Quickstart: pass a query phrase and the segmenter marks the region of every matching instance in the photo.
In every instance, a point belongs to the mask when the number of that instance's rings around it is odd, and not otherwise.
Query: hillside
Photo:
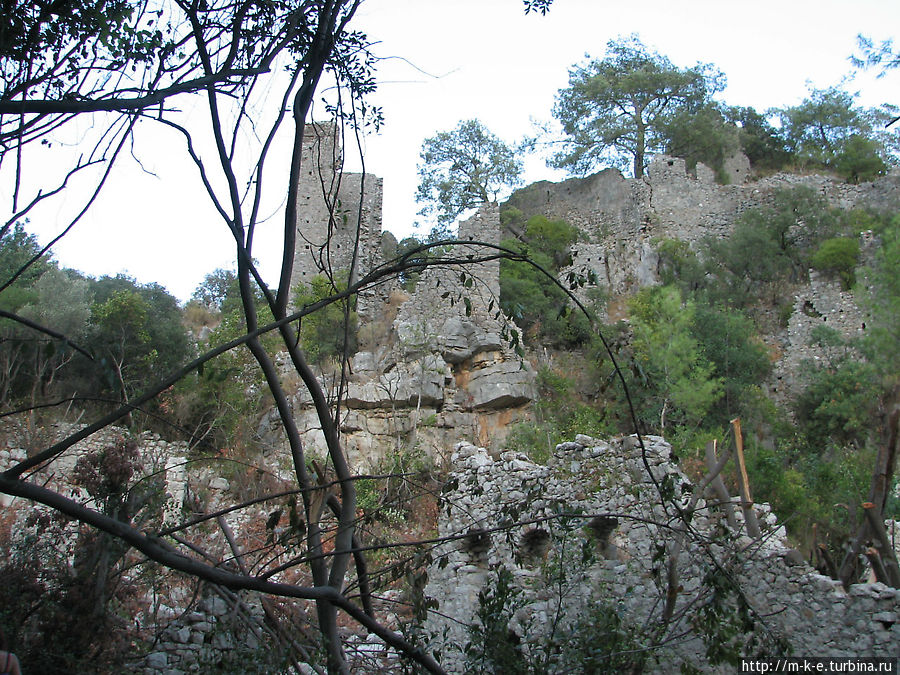
[[[612,536],[598,522],[667,521],[683,508],[693,480],[705,485],[704,448],[711,438],[731,447],[731,418],[742,418],[748,481],[757,501],[769,544],[757,551],[742,516],[726,525],[709,496],[694,493],[707,524],[668,541],[663,528],[650,537],[678,564],[674,547],[693,551],[678,575],[685,590],[654,638],[649,666],[669,657],[669,634],[723,600],[700,571],[708,564],[767,566],[766,559],[793,560],[762,587],[755,571],[737,581],[750,622],[730,649],[722,651],[727,611],[677,654],[704,653],[709,665],[752,651],[754,640],[785,646],[795,628],[760,621],[777,584],[802,586],[803,603],[821,603],[823,627],[795,650],[831,646],[834,655],[852,654],[863,632],[843,634],[832,625],[895,613],[896,596],[880,585],[870,592],[832,582],[860,515],[853,505],[872,498],[873,476],[897,436],[890,417],[895,266],[900,176],[854,186],[826,176],[783,174],[721,186],[701,165],[690,175],[681,160],[656,157],[645,180],[630,180],[611,170],[583,179],[530,185],[499,206],[486,206],[460,226],[458,238],[474,242],[454,252],[449,269],[433,259],[414,275],[375,287],[353,306],[353,353],[345,371],[324,351],[315,364],[324,391],[341,395],[340,435],[358,482],[358,547],[373,550],[366,574],[385,625],[410,631],[434,603],[445,610],[457,587],[469,589],[451,605],[465,622],[494,598],[535,651],[514,650],[502,658],[539,658],[560,635],[530,635],[528,627],[545,602],[538,579],[566,585],[565,597],[597,592],[607,571],[642,559],[643,573],[662,573],[633,529],[615,530],[616,552],[600,551],[578,576],[553,581],[554,558]],[[157,412],[176,410],[185,422],[209,414],[186,406],[230,404],[207,429],[208,440],[230,438],[230,448],[181,441],[182,434],[156,426],[169,440],[140,430],[148,421],[94,435],[42,470],[43,485],[189,545],[206,556],[231,558],[239,571],[263,564],[303,584],[292,561],[302,553],[303,522],[291,493],[290,446],[272,403],[256,396],[243,359],[233,357],[172,392]],[[35,629],[60,631],[61,612],[81,611],[78,598],[103,599],[98,620],[123,639],[145,645],[136,652],[122,643],[104,656],[130,671],[196,670],[266,652],[269,671],[287,651],[280,631],[305,614],[302,603],[273,605],[209,580],[198,586],[175,577],[154,581],[154,568],[126,547],[86,568],[79,560],[107,549],[82,528],[7,498],[3,517],[7,575],[16,575],[7,604],[23,622],[47,593],[62,594],[60,607],[28,618]],[[319,486],[334,480],[314,399],[291,377],[290,356],[278,357],[292,415]],[[4,423],[3,469],[34,456],[37,448],[73,437],[79,428],[48,414]],[[616,439],[635,430],[611,358],[620,365],[641,434],[666,434],[665,473],[649,480],[633,441]],[[624,646],[649,639],[624,627],[654,617],[653,593],[663,585],[604,620]],[[359,669],[384,671],[392,661],[376,632],[349,638]],[[558,273],[560,288],[495,257],[494,246],[518,247]],[[362,277],[401,251],[398,242],[371,229]],[[635,482],[660,504],[639,516],[630,512],[629,485]],[[597,322],[559,311],[563,289],[571,289]],[[49,547],[60,554],[55,577],[26,571]],[[878,626],[864,653],[890,655],[890,623]],[[305,328],[320,344],[341,322],[339,314]],[[627,471],[592,464],[598,452],[617,462],[624,452],[633,464]],[[564,603],[557,618],[575,631],[583,610]],[[487,650],[489,634],[462,633],[455,643]],[[740,494],[732,462],[721,473],[728,495]],[[725,537],[709,560],[694,549],[710,537]],[[853,243],[850,260],[827,255],[834,241]],[[212,347],[228,327],[227,305],[207,341]],[[102,597],[82,590],[99,574],[107,581]],[[881,494],[892,517],[897,499],[893,481]],[[434,550],[413,543],[436,535],[445,543]],[[479,514],[484,495],[503,512]],[[676,476],[681,485],[671,494],[659,476]],[[337,524],[323,511],[319,526],[328,531]],[[396,539],[408,542],[395,552],[380,547]],[[121,622],[122,613],[139,617],[135,628]],[[868,572],[853,568],[849,584]],[[601,489],[626,490],[610,498]]]

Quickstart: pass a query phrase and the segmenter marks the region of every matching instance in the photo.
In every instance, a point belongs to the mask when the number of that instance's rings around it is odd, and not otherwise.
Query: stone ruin
[[[297,212],[295,256],[291,287],[308,282],[318,274],[326,273],[330,275],[345,273],[354,280],[371,269],[379,257],[382,220],[383,180],[375,175],[343,172],[343,157],[340,127],[332,123],[311,123],[306,125],[301,150],[301,175],[295,188],[297,195]]]
[[[233,626],[235,615],[245,617],[239,633],[246,636],[244,647],[251,647],[261,636],[262,611],[257,601],[210,584],[203,584],[200,598],[189,584],[159,580],[159,586],[142,598],[135,599],[137,609],[132,617],[135,627],[154,626],[158,628],[158,640],[131,672],[170,673],[202,672],[221,659],[221,654],[236,649]],[[188,469],[189,447],[185,442],[168,442],[148,431],[134,437],[140,452],[141,466],[133,477],[134,482],[157,481],[166,496],[160,506],[163,525],[178,525],[202,497],[212,511],[228,503],[229,482],[207,467]],[[84,488],[72,484],[70,478],[79,460],[129,438],[129,432],[124,428],[106,427],[76,444],[66,452],[39,470],[41,484],[67,495],[92,509],[98,507]],[[16,532],[26,541],[38,541],[57,534],[54,530],[46,531],[38,524],[31,524],[27,517],[34,512],[50,512],[46,507],[2,494],[0,504],[16,520]],[[0,449],[0,471],[4,471],[17,462],[26,459],[26,451],[14,443],[25,436],[20,430],[6,425],[3,430],[10,445]],[[235,512],[224,517],[229,527],[238,532],[245,532],[259,513]],[[71,551],[77,536],[76,529],[68,529],[67,540],[54,539],[43,544],[60,552]],[[60,440],[80,430],[77,424],[57,424],[48,429],[51,441]],[[23,544],[22,538],[13,542],[13,548]],[[133,573],[126,573],[125,579],[129,581]]]
[[[545,467],[516,452],[492,453],[466,442],[456,443],[449,461],[450,472],[441,500],[437,538],[445,540],[429,552],[432,560],[422,598],[434,609],[421,629],[449,673],[465,672],[465,646],[473,640],[467,626],[477,620],[480,595],[495,589],[499,571],[504,570],[513,590],[503,631],[524,659],[541,657],[549,644],[560,651],[548,664],[552,673],[582,636],[593,640],[590,624],[598,607],[614,613],[632,648],[648,648],[647,672],[674,672],[682,662],[706,672],[732,672],[709,664],[706,643],[696,629],[697,612],[713,600],[704,579],[718,567],[739,587],[754,613],[753,631],[737,636],[764,649],[780,643],[795,656],[847,657],[874,656],[897,658],[900,641],[900,591],[878,583],[855,584],[844,590],[839,582],[815,572],[787,542],[784,528],[766,504],[753,505],[763,534],[754,540],[745,533],[740,508],[734,508],[732,525],[715,497],[700,497],[678,564],[679,589],[672,623],[658,645],[647,644],[666,598],[665,567],[681,525],[671,506],[664,508],[657,485],[669,485],[675,500],[685,506],[696,488],[674,463],[671,446],[661,437],[645,436],[646,456],[634,435],[604,440],[577,435],[575,442],[559,444]],[[159,626],[159,638],[135,672],[201,672],[221,654],[252,647],[261,638],[264,610],[252,594],[237,594],[205,583],[199,599],[192,588],[174,586],[134,616],[136,623]],[[138,440],[146,464],[142,476],[164,475],[168,502],[163,506],[167,522],[176,523],[201,492],[212,510],[220,506],[230,484],[207,469],[183,470],[187,447],[145,433]],[[110,427],[81,442],[43,471],[51,485],[60,488],[77,459],[117,441],[126,432]],[[374,635],[350,636],[348,646],[364,656],[356,672],[384,672],[397,665],[397,657]],[[225,515],[226,525],[239,535],[252,529],[266,513],[250,510]],[[19,448],[0,450],[0,471],[24,454]],[[238,646],[230,621],[237,615],[243,616],[245,641]],[[896,540],[900,523],[887,522],[889,535]],[[75,430],[67,426],[54,430],[59,437]]]
[[[656,544],[670,542],[671,514],[665,513],[633,437],[604,441],[583,437],[559,446],[547,467],[534,464],[521,454],[500,451],[507,426],[527,417],[535,395],[533,370],[510,346],[512,323],[498,313],[499,265],[496,260],[451,268],[428,268],[410,292],[395,283],[360,297],[361,348],[351,361],[341,428],[352,466],[362,472],[395,450],[414,447],[446,463],[452,472],[438,534],[451,539],[435,550],[425,594],[440,603],[424,628],[436,638],[450,671],[463,657],[449,645],[465,645],[470,638],[462,623],[441,619],[441,613],[469,622],[477,610],[479,593],[490,587],[500,569],[508,570],[520,596],[509,629],[521,640],[531,627],[559,617],[560,630],[572,629],[593,601],[611,603],[624,620],[647,626],[658,616],[661,590],[653,560]],[[837,206],[897,207],[900,177],[893,175],[871,184],[852,186],[818,176],[776,176],[759,181],[718,186],[704,166],[689,176],[680,160],[658,157],[644,180],[627,180],[614,170],[556,184],[538,183],[516,193],[509,203],[525,211],[566,219],[588,235],[574,253],[576,271],[593,270],[609,293],[624,294],[658,281],[653,241],[664,236],[696,242],[707,234],[726,235],[741,211],[769,203],[778,188],[812,185]],[[755,506],[766,535],[758,541],[727,525],[718,510],[702,502],[693,523],[708,548],[692,540],[681,555],[679,611],[701,596],[711,550],[735,577],[761,619],[756,628],[763,634],[786,639],[797,655],[898,655],[900,592],[877,583],[853,585],[849,590],[815,572],[788,547],[782,527],[764,504]],[[301,202],[295,284],[324,271],[364,274],[385,259],[380,207],[382,183],[376,177],[336,173],[341,151],[330,125],[313,125],[304,148],[306,172],[298,186]],[[852,297],[832,281],[813,274],[809,286],[799,290],[776,372],[787,378],[816,354],[807,345],[813,326],[824,321],[850,336],[866,329]],[[202,612],[184,613],[177,606],[155,608],[170,624],[158,649],[146,657],[147,672],[196,669],[218,634],[217,623],[243,600],[214,594],[201,602]],[[166,517],[171,523],[200,491],[214,504],[229,483],[209,472],[184,472],[185,446],[147,436],[140,443],[166,477]],[[494,243],[501,239],[498,207],[488,204],[460,225],[459,238]],[[656,480],[668,475],[684,496],[694,488],[671,461],[671,448],[660,438],[649,437],[648,460]],[[705,645],[683,616],[684,640],[662,645],[660,671],[704,653]],[[53,464],[51,481],[69,472],[79,456],[108,442],[115,428],[86,440]],[[315,417],[301,392],[292,402],[308,448],[323,447]],[[272,412],[260,422],[259,436],[274,454],[284,445]],[[564,585],[548,586],[548,561],[571,561]],[[0,449],[0,470],[24,456],[19,448]],[[227,526],[241,533],[247,516],[228,515]],[[589,562],[570,555],[588,544],[593,552]],[[322,382],[335,382],[339,373],[322,372]],[[467,252],[476,257],[485,251],[473,246]],[[364,640],[375,651],[379,641]]]
[[[480,599],[497,587],[498,571],[506,570],[512,591],[502,632],[524,659],[550,655],[550,672],[571,672],[572,663],[559,662],[579,639],[589,639],[598,607],[604,606],[631,630],[629,648],[648,650],[647,672],[676,673],[683,662],[705,672],[734,672],[711,664],[695,621],[714,598],[704,580],[720,571],[744,596],[754,615],[753,631],[739,630],[738,637],[747,644],[752,636],[764,656],[775,656],[778,643],[795,656],[842,657],[874,656],[898,658],[900,641],[900,591],[880,583],[856,584],[845,590],[839,582],[816,572],[787,542],[784,529],[766,504],[753,505],[763,533],[757,540],[745,535],[740,508],[734,508],[734,527],[729,524],[716,498],[698,500],[692,526],[678,560],[678,593],[671,623],[654,646],[651,635],[660,622],[667,595],[666,566],[681,525],[671,505],[665,509],[654,481],[670,485],[675,499],[684,507],[696,488],[673,462],[671,446],[661,437],[645,436],[646,460],[635,436],[603,440],[578,435],[575,441],[559,445],[547,466],[535,465],[524,455],[505,451],[496,460],[483,448],[460,442],[454,452],[437,535],[448,540],[433,549],[424,600],[435,608],[424,627],[448,672],[465,672],[465,646],[473,642],[466,623],[477,620]],[[601,641],[594,637],[593,649],[614,644],[608,634]],[[889,521],[889,532],[898,525]]]
[[[688,172],[682,159],[656,155],[651,159],[647,176],[640,179],[625,179],[618,170],[608,169],[584,178],[573,178],[557,183],[542,181],[516,191],[506,205],[518,208],[528,216],[538,213],[563,220],[577,227],[586,237],[574,247],[572,272],[594,272],[600,287],[612,295],[630,294],[642,287],[659,283],[655,243],[663,239],[678,239],[694,246],[707,236],[722,237],[730,234],[739,216],[746,211],[773,205],[777,191],[800,187],[810,188],[827,199],[829,204],[842,209],[865,208],[881,211],[900,209],[900,172],[896,171],[871,183],[852,185],[836,178],[817,175],[778,174],[752,181],[746,169],[731,169],[732,184],[717,184],[712,170],[699,163],[694,174]]]
[[[417,447],[436,459],[461,438],[499,451],[510,423],[527,418],[535,394],[532,368],[511,349],[510,336],[517,330],[511,321],[498,315],[499,263],[495,261],[456,268],[428,269],[411,291],[394,282],[361,293],[356,306],[360,321],[360,349],[351,362],[342,430],[352,464],[362,468],[403,447]],[[713,171],[700,164],[690,173],[683,160],[659,155],[652,159],[646,177],[629,180],[613,169],[556,183],[539,182],[515,192],[506,204],[526,213],[564,219],[585,235],[573,248],[573,267],[562,272],[591,273],[608,298],[620,299],[659,281],[657,242],[674,237],[695,246],[706,236],[728,236],[741,212],[773,204],[777,191],[801,186],[813,189],[838,208],[900,208],[900,172],[871,183],[852,185],[825,176],[780,174],[752,181],[748,161],[740,155],[726,163],[731,184],[717,184]],[[340,134],[335,124],[310,124],[304,140],[303,172],[297,187],[299,206],[294,285],[325,272],[360,277],[394,255],[396,240],[381,228],[382,179],[370,175],[343,173]],[[805,363],[826,357],[808,339],[815,321],[827,321],[847,338],[863,333],[865,322],[851,295],[840,290],[838,283],[812,273],[810,284],[799,289],[789,327],[765,339],[777,361],[769,392],[776,400],[795,395]],[[502,237],[497,205],[485,205],[471,218],[459,224],[459,238],[497,244]],[[310,447],[323,447],[308,401],[299,395],[293,405]],[[260,425],[260,435],[271,448],[284,447],[271,414]],[[611,303],[609,320],[620,319],[619,303]],[[322,373],[322,382],[339,382],[339,373]],[[460,274],[464,272],[471,286],[461,290]],[[588,288],[575,290],[587,299]]]
[[[499,261],[465,262],[469,255],[476,259],[491,251],[475,245],[457,247],[452,253],[462,264],[424,269],[410,292],[396,279],[361,293],[356,304],[360,322],[359,349],[350,362],[341,421],[342,439],[352,466],[357,470],[369,469],[392,452],[412,448],[439,461],[453,442],[463,437],[499,449],[509,424],[527,415],[527,407],[535,398],[534,371],[516,352],[513,337],[519,329],[499,312]],[[336,125],[330,124],[309,124],[303,147],[303,174],[298,186],[299,208],[293,282],[295,286],[323,273],[356,280],[385,260],[384,248],[397,245],[391,234],[381,232],[381,178],[341,172],[341,148]],[[458,237],[495,245],[501,239],[498,205],[489,203],[459,225]],[[301,391],[293,398],[293,409],[308,449],[324,453],[324,440],[306,391]],[[262,419],[259,434],[270,451],[281,452],[286,446],[274,410]],[[339,385],[340,373],[322,370],[320,380],[329,392]]]

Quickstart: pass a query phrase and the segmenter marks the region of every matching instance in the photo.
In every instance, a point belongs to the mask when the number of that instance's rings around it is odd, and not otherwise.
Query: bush
[[[678,239],[665,239],[657,243],[657,251],[659,258],[659,274],[664,285],[677,284],[684,294],[694,292],[701,288],[704,282],[705,272],[702,264],[688,242]]]
[[[812,445],[821,445],[828,439],[839,445],[862,447],[868,438],[878,413],[880,388],[876,369],[870,363],[846,360],[834,368],[826,368],[815,372],[810,384],[797,400],[796,411],[798,422]]]
[[[855,184],[860,182],[871,181],[887,172],[887,166],[880,156],[878,143],[857,134],[854,134],[846,141],[842,150],[833,161],[833,167],[838,174],[849,182]]]
[[[583,315],[567,311],[567,295],[548,276],[532,265],[506,260],[500,260],[500,302],[504,313],[515,321],[524,331],[543,342],[562,347],[571,347],[583,344],[589,339],[591,332],[589,323]],[[579,235],[577,229],[561,220],[551,220],[539,215],[528,219],[521,239],[509,238],[500,243],[506,248],[523,251],[531,260],[549,273],[554,275],[571,263],[570,248]],[[505,222],[514,229],[521,229],[521,212],[513,208],[504,210]]]
[[[338,358],[346,352],[349,356],[357,350],[357,315],[355,311],[355,300],[342,300],[328,305],[304,317],[301,321],[299,332],[303,350],[309,360],[318,363],[322,363],[329,359]],[[346,282],[332,280],[323,275],[317,275],[307,284],[302,285],[295,289],[294,303],[296,307],[303,307],[323,300],[347,288]]]
[[[840,279],[845,290],[849,289],[854,284],[854,270],[858,263],[859,255],[859,244],[857,240],[846,237],[838,237],[824,240],[811,258],[811,264],[814,269],[837,275]]]
[[[536,420],[515,424],[506,438],[505,449],[524,453],[535,463],[546,464],[557,444],[574,439],[575,435],[582,434],[599,436],[615,432],[606,410],[581,401],[575,390],[575,384],[572,379],[544,367],[538,372],[539,399],[535,407]]]

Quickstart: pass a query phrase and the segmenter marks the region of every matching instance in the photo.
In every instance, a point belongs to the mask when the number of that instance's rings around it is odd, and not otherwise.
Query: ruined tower
[[[298,194],[297,231],[294,266],[291,283],[293,289],[302,283],[308,283],[317,274],[327,273],[339,278],[355,280],[370,270],[377,260],[381,231],[383,183],[381,178],[369,174],[343,173],[341,127],[332,122],[307,124],[304,132],[300,177],[295,188]]]

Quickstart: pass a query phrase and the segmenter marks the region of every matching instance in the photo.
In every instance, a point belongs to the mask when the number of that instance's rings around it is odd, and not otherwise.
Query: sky
[[[715,64],[727,76],[727,87],[717,98],[731,105],[751,106],[759,110],[800,104],[810,88],[838,85],[851,70],[848,58],[855,50],[857,33],[879,40],[896,37],[900,27],[900,3],[895,0],[758,0],[754,2],[650,0],[634,3],[593,0],[556,0],[547,16],[524,14],[520,0],[365,0],[354,24],[377,42],[379,88],[371,102],[382,107],[386,121],[380,134],[364,138],[365,169],[384,179],[383,227],[402,237],[413,233],[419,207],[415,202],[416,168],[423,140],[475,117],[502,139],[512,144],[534,131],[534,121],[549,122],[555,94],[567,85],[569,69],[589,58],[602,58],[608,41],[635,32],[646,45],[684,69],[700,62]],[[228,232],[203,191],[195,169],[186,161],[183,142],[174,134],[151,126],[138,128],[136,137],[97,203],[53,252],[59,263],[93,276],[126,273],[142,283],[159,282],[183,302],[216,267],[233,268],[234,248]],[[35,213],[27,226],[44,244],[58,231],[59,225],[83,200],[87,183],[74,183],[68,195]],[[278,245],[280,196],[267,203],[268,220],[261,225],[255,254],[265,277],[274,283],[281,254]],[[867,106],[888,102],[900,104],[900,72],[881,79],[863,75],[846,86],[860,93],[859,103]],[[525,181],[564,179],[564,174],[547,168],[540,156],[527,159]],[[57,146],[30,160],[33,168],[50,170],[64,153],[77,149],[75,135],[71,147]],[[285,168],[280,174],[286,184],[286,152],[274,153],[271,195],[285,194],[277,177],[279,161]],[[0,199],[8,203],[10,175],[0,175]],[[347,170],[358,170],[362,162],[348,150]],[[189,100],[179,103],[187,117],[196,103]],[[319,120],[325,116],[321,105],[313,111]],[[246,138],[247,149],[251,151],[256,139]]]

